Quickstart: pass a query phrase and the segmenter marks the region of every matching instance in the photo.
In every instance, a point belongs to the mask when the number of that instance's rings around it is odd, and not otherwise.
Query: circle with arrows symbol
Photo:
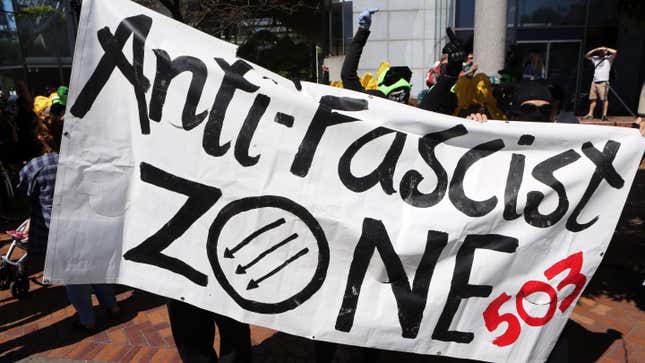
[[[216,278],[224,290],[244,309],[258,313],[275,314],[294,309],[310,298],[322,285],[326,276],[329,260],[329,247],[325,234],[317,220],[302,206],[287,198],[276,196],[262,196],[239,199],[230,203],[221,210],[210,227],[207,244],[207,253]]]

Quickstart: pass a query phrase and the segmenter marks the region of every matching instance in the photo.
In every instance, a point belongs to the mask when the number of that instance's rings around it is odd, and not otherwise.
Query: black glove
[[[445,74],[454,77],[458,77],[463,67],[463,63],[466,58],[466,53],[461,42],[455,38],[450,42],[443,47],[442,53],[448,55],[448,62],[446,66],[446,70]]]

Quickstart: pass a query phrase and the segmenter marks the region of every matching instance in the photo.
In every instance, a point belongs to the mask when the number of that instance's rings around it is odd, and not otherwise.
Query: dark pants
[[[315,355],[316,363],[332,363],[334,359],[338,344],[320,341],[315,341]],[[363,357],[362,362],[365,363],[374,363],[378,362],[380,354],[380,350],[372,348],[361,348]]]
[[[41,254],[28,253],[25,259],[19,269],[24,276],[29,277],[39,273],[43,272],[44,268],[45,256]]]
[[[251,343],[249,326],[227,317],[207,311],[177,300],[169,300],[167,307],[170,319],[172,333],[181,359],[187,363],[210,363],[219,362],[213,346],[215,335],[215,323],[218,327],[220,332],[220,350],[222,362],[239,363],[251,363]]]

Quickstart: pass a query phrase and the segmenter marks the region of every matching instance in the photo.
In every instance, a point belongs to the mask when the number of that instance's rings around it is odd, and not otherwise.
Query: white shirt
[[[610,70],[613,60],[613,55],[607,55],[602,57],[598,56],[592,56],[592,61],[595,67],[593,82],[604,82],[609,81]]]

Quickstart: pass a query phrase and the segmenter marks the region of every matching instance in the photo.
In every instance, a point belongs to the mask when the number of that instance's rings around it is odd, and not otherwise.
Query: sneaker
[[[588,114],[584,116],[583,115],[582,119],[593,119],[593,115],[589,114]]]
[[[603,115],[601,119],[601,121],[609,121],[607,116],[605,115]]]

